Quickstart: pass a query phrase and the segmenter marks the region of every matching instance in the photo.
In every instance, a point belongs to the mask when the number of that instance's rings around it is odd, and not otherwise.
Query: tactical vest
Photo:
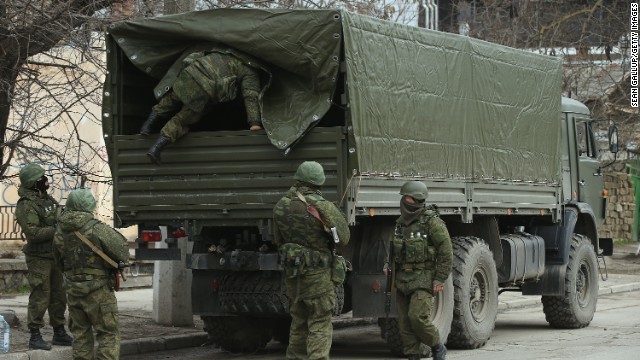
[[[28,196],[29,197],[22,197],[18,200],[17,205],[25,201],[30,201],[36,205],[35,208],[38,216],[43,225],[50,226],[55,226],[56,224],[58,211],[58,204],[53,199],[48,196],[44,198]],[[24,248],[25,253],[34,254],[50,254],[52,251],[52,238],[51,241],[36,243],[27,242]]]
[[[285,244],[281,245],[279,249],[280,260],[286,276],[290,278],[324,270],[332,267],[332,255],[327,246],[329,240],[328,235],[324,230],[321,223],[306,211],[306,205],[299,200],[296,196],[289,193],[283,200],[284,202],[275,213],[276,221],[280,224],[279,229],[284,236]],[[306,194],[305,198],[309,204],[313,205],[319,200],[319,196]]]
[[[429,221],[431,217],[437,216],[437,213],[426,212],[419,218],[417,226],[413,224],[409,225],[410,230],[400,221],[397,222],[393,240],[391,245],[393,246],[394,258],[399,270],[409,272],[423,270],[433,270],[435,267],[435,249],[429,237]]]
[[[66,277],[73,281],[83,281],[106,277],[108,266],[103,259],[93,252],[93,250],[81,240],[72,232],[67,232],[62,234],[64,245],[64,270]],[[96,247],[102,250],[100,239],[95,238],[93,234],[93,227],[100,222],[92,218],[77,231],[86,236]]]

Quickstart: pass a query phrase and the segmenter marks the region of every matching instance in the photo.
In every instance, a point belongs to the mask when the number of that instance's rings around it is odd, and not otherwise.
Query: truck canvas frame
[[[186,260],[192,272],[192,311],[204,319],[207,331],[218,344],[231,351],[255,351],[273,338],[286,342],[290,318],[275,247],[272,243],[272,208],[293,182],[293,174],[301,161],[316,160],[324,166],[327,179],[322,192],[343,210],[351,226],[352,240],[342,253],[353,266],[343,287],[336,288],[336,314],[352,311],[354,317],[377,318],[392,352],[402,354],[396,319],[385,319],[383,266],[399,209],[399,189],[406,180],[422,180],[430,190],[427,202],[437,205],[453,239],[454,270],[442,294],[437,295],[432,315],[449,347],[478,348],[488,341],[497,317],[499,291],[517,291],[542,297],[543,310],[552,328],[579,328],[589,325],[596,308],[599,276],[597,257],[611,253],[611,239],[599,239],[596,228],[603,222],[606,197],[588,108],[574,100],[561,98],[562,63],[558,59],[465,37],[396,24],[340,10],[219,9],[116,23],[109,28],[107,39],[107,75],[104,88],[103,127],[113,178],[115,218],[120,226],[139,225],[138,259],[176,259],[179,249],[150,249],[148,240],[172,241],[172,237],[187,236],[194,245]],[[261,102],[265,132],[248,131],[241,101],[217,105],[188,135],[164,149],[162,166],[151,163],[144,154],[153,141],[136,133],[158,97],[169,90],[176,62],[190,50],[225,45],[259,59],[272,74]],[[157,236],[159,227],[167,227],[169,236]]]

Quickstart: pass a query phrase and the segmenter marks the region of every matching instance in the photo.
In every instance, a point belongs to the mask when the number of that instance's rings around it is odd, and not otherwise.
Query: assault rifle
[[[332,235],[333,241],[328,244],[330,249],[335,255],[335,245],[339,244],[340,240],[337,231],[336,227],[330,227],[322,218],[319,212],[316,207],[308,203],[305,198],[300,192],[296,192],[297,197],[306,205],[307,212],[315,218],[323,225],[324,231]]]
[[[392,296],[395,265],[394,256],[394,249],[393,244],[390,239],[389,244],[389,256],[387,266],[386,278],[385,295],[385,302],[384,306],[385,314],[385,341],[389,340],[388,339],[389,319],[391,308],[391,298]]]

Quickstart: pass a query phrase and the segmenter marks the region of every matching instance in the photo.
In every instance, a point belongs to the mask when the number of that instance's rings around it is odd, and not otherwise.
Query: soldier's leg
[[[114,292],[105,287],[95,292],[95,300],[99,305],[99,310],[95,311],[96,317],[94,327],[98,344],[96,351],[96,360],[118,360],[120,353],[120,339],[117,301]]]
[[[50,276],[51,299],[48,310],[50,322],[53,328],[54,332],[52,339],[52,345],[71,346],[73,339],[65,330],[65,312],[67,305],[66,293],[63,287],[63,275],[61,269],[54,264],[52,259],[51,263]]]
[[[168,121],[161,129],[160,134],[174,142],[176,141],[188,133],[190,126],[200,121],[204,114],[201,112],[195,111],[185,106]]]
[[[49,279],[50,263],[49,259],[26,255],[26,260],[28,271],[28,280],[31,290],[29,297],[27,321],[28,328],[33,329],[41,329],[44,325],[44,314],[49,306],[50,298],[50,283]]]
[[[425,290],[416,290],[411,297],[408,313],[408,317],[413,330],[422,343],[432,347],[440,343],[439,333],[437,328],[431,322],[430,317],[433,301],[433,296]]]
[[[94,338],[91,321],[88,314],[95,310],[92,308],[98,305],[94,304],[88,302],[89,298],[69,295],[68,302],[70,323],[69,327],[74,338],[72,345],[73,360],[93,360]]]
[[[149,135],[162,125],[164,125],[175,113],[179,111],[182,106],[182,103],[178,97],[171,91],[163,96],[156,105],[155,105],[140,129],[140,133],[144,135]]]
[[[409,312],[411,296],[408,296],[399,291],[396,291],[396,302],[398,315],[399,331],[402,341],[404,354],[410,355],[415,354],[420,354],[420,341],[413,329],[409,317]]]
[[[182,106],[182,103],[178,97],[171,91],[160,98],[157,104],[152,107],[152,112],[158,113],[160,114],[177,112]]]
[[[328,360],[332,342],[332,326],[331,319],[335,304],[335,293],[331,291],[319,297],[305,301],[309,312],[308,325],[309,333],[307,346],[308,360]]]
[[[292,320],[290,330],[289,342],[286,353],[286,359],[291,360],[301,360],[307,358],[307,338],[308,332],[307,319],[308,315],[306,307],[302,300],[295,301],[297,302],[290,301],[290,306],[289,310]]]
[[[65,312],[67,304],[66,293],[63,287],[63,275],[61,269],[54,265],[52,259],[50,271],[50,278],[51,300],[48,308],[50,323],[54,328],[65,325]]]

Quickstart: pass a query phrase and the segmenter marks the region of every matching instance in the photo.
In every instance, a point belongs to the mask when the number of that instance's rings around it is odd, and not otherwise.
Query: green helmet
[[[95,199],[90,190],[86,189],[77,189],[70,192],[67,198],[65,209],[67,210],[74,211],[93,212],[96,208],[96,203]]]
[[[20,171],[19,175],[21,186],[25,188],[30,189],[34,187],[37,180],[41,178],[45,173],[45,171],[40,165],[31,163],[23,167]]]
[[[325,176],[324,171],[322,165],[317,162],[313,161],[304,161],[298,168],[294,176],[294,179],[314,185],[318,186],[322,186],[325,181]]]
[[[423,182],[419,181],[408,181],[401,186],[400,195],[407,195],[412,197],[416,200],[421,201],[425,201],[428,195],[428,191],[427,187]]]

